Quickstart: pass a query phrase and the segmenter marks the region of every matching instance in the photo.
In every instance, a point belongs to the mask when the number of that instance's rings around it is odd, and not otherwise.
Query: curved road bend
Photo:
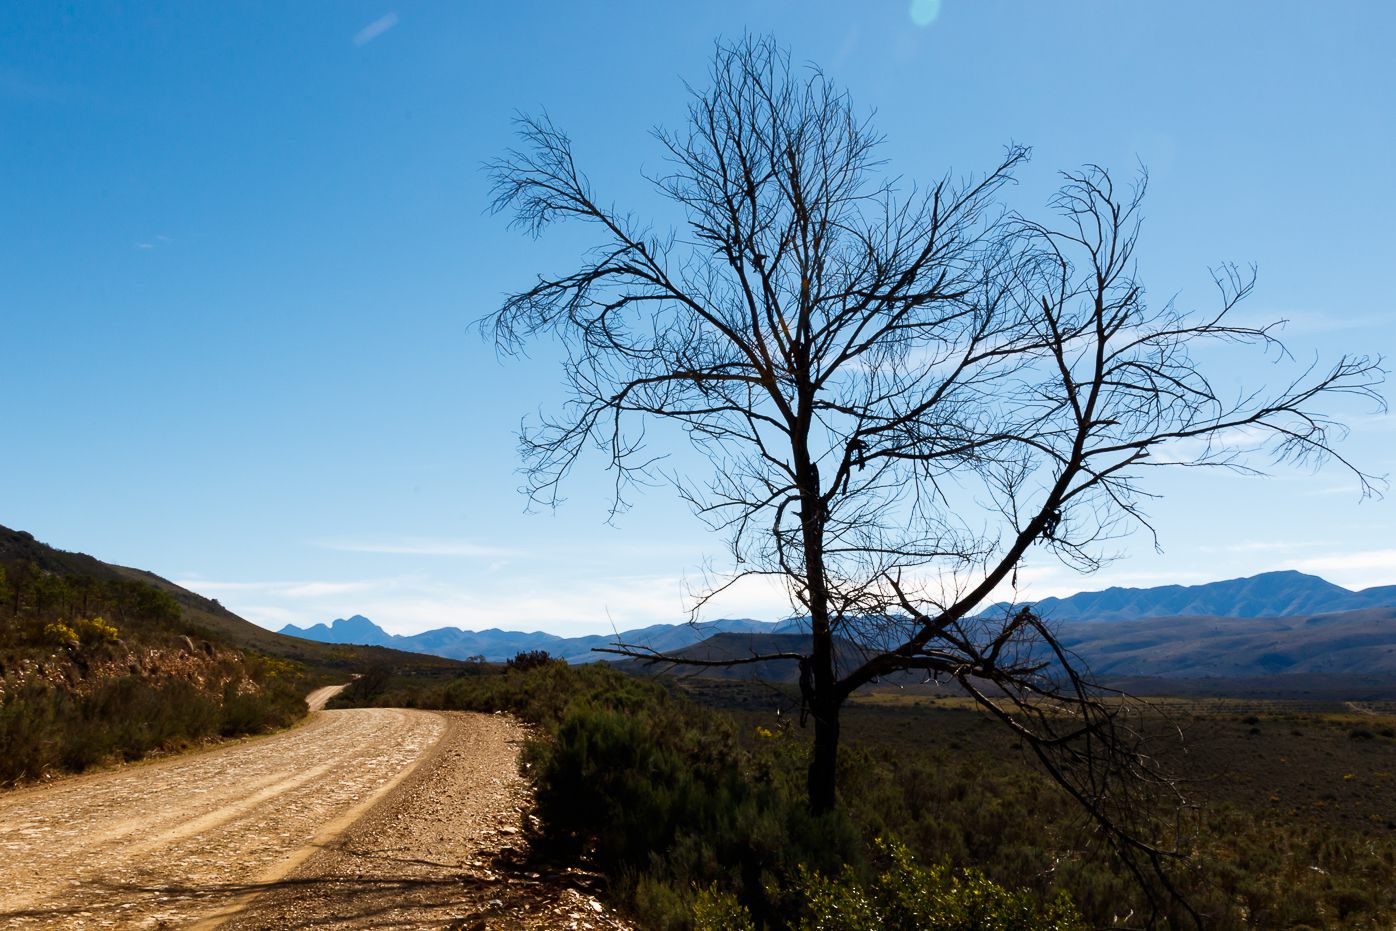
[[[0,796],[0,927],[13,928],[182,927],[233,908],[258,886],[279,879],[352,822],[409,773],[446,732],[447,719],[433,713],[400,709],[316,710],[306,725],[280,734],[160,762],[69,779]],[[306,701],[319,709],[340,686],[313,692]]]

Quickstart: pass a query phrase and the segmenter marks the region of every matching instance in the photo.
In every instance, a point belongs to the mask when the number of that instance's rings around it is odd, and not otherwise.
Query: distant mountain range
[[[1097,680],[1152,679],[1262,680],[1279,676],[1295,681],[1322,681],[1328,685],[1365,678],[1396,682],[1396,606],[1334,613],[1260,618],[1202,616],[1154,618],[1128,621],[1062,622],[1056,626],[1060,643],[1079,659]],[[807,652],[807,633],[721,633],[669,653],[672,658],[721,662],[780,652]],[[703,667],[703,676],[782,682],[796,682],[797,668],[794,662],[773,660],[723,667]],[[671,666],[627,660],[621,666],[635,672],[690,672],[696,668],[677,663]],[[836,661],[840,668],[854,668],[863,659],[848,641],[835,641]],[[923,675],[909,672],[893,681],[921,681]]]
[[[1193,586],[1173,585],[1139,589],[1115,588],[1038,601],[1034,609],[1059,626],[1061,638],[1099,674],[1142,676],[1253,676],[1284,672],[1312,672],[1396,675],[1396,585],[1352,591],[1317,577],[1292,570]],[[733,618],[698,624],[657,625],[610,634],[568,638],[542,632],[441,628],[409,636],[391,635],[361,614],[304,629],[288,624],[280,633],[328,643],[375,645],[460,659],[477,656],[500,662],[522,651],[543,650],[574,663],[609,658],[595,650],[621,642],[681,656],[748,656],[780,642],[782,649],[800,649],[806,628],[800,619],[771,622]],[[788,664],[743,668],[742,677],[785,678]],[[1013,610],[1018,606],[999,604],[988,611]],[[1134,622],[1153,618],[1147,626]]]
[[[727,619],[695,624],[662,624],[610,634],[567,638],[539,631],[530,632],[512,631],[495,628],[477,631],[446,627],[406,636],[390,634],[361,614],[303,628],[288,624],[279,633],[325,643],[376,645],[460,659],[482,656],[487,661],[500,662],[526,651],[541,650],[570,662],[592,662],[607,658],[606,654],[594,652],[619,642],[647,647],[658,652],[668,652],[693,645],[719,633],[749,634],[798,631],[801,627],[797,621],[768,622],[746,619]]]

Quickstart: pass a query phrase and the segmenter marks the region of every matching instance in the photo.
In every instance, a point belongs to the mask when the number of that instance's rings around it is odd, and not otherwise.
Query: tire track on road
[[[400,709],[352,709],[316,713],[307,725],[285,733],[157,763],[76,778],[0,797],[0,925],[17,928],[174,927],[223,911],[255,885],[286,871],[327,840],[327,826],[343,827],[409,773],[445,733],[445,719],[433,713]]]

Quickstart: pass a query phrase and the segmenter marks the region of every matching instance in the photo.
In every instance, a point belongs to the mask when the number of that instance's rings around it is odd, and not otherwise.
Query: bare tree
[[[534,497],[555,504],[558,484],[590,446],[598,446],[615,476],[618,507],[629,482],[671,478],[710,526],[726,532],[734,564],[725,584],[754,574],[779,578],[809,626],[808,648],[749,658],[796,662],[805,710],[815,729],[807,790],[816,811],[834,806],[840,708],[858,687],[906,669],[953,680],[1024,739],[1056,778],[1124,845],[1154,857],[1158,850],[1119,829],[1131,780],[1156,774],[1119,705],[1091,686],[1030,607],[984,612],[989,595],[1010,583],[1033,546],[1086,572],[1101,565],[1108,540],[1147,522],[1145,479],[1150,468],[1212,466],[1250,472],[1266,462],[1313,463],[1335,458],[1371,492],[1375,481],[1333,452],[1342,428],[1324,411],[1342,394],[1380,403],[1380,360],[1346,356],[1272,391],[1229,391],[1198,367],[1192,349],[1203,341],[1242,344],[1283,354],[1272,327],[1233,323],[1231,311],[1252,288],[1252,277],[1228,266],[1216,274],[1221,306],[1202,316],[1147,302],[1133,265],[1143,181],[1121,190],[1099,166],[1066,175],[1047,222],[1002,208],[1000,196],[1029,151],[1014,145],[984,177],[908,188],[879,172],[878,138],[843,93],[818,70],[795,68],[772,40],[748,40],[718,47],[708,89],[694,92],[685,129],[655,132],[670,157],[668,173],[651,180],[687,216],[680,229],[661,233],[602,201],[575,163],[569,138],[546,118],[521,118],[522,146],[491,166],[497,208],[534,235],[560,219],[590,224],[597,244],[578,267],[511,296],[487,322],[506,352],[545,332],[566,347],[567,408],[522,437]],[[645,442],[645,427],[676,425],[713,466],[706,476],[666,475]]]

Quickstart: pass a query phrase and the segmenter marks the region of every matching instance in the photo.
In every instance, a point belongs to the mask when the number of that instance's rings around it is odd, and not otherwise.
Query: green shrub
[[[862,883],[852,870],[846,869],[835,879],[801,868],[796,893],[806,904],[798,928],[802,931],[1084,931],[1085,924],[1063,893],[1041,906],[1030,893],[1009,890],[972,869],[959,874],[942,865],[922,866],[905,845],[879,841],[880,852],[891,862],[871,883]]]
[[[695,931],[755,931],[755,926],[748,911],[742,906],[734,894],[721,890],[715,883],[697,894],[693,906],[693,919]]]
[[[603,669],[566,671],[542,674],[572,678],[572,697],[545,739],[530,743],[524,763],[534,783],[542,846],[586,852],[597,866],[615,879],[617,894],[647,929],[687,929],[694,926],[695,889],[714,889],[734,895],[760,927],[785,927],[797,904],[781,889],[802,863],[827,872],[864,861],[863,842],[845,812],[812,815],[805,800],[803,754],[786,741],[769,739],[758,755],[743,747],[733,720],[675,697],[653,683]],[[535,692],[531,708],[553,713]]]
[[[551,656],[546,650],[533,650],[529,651],[521,651],[507,661],[508,667],[519,670],[527,670],[555,663],[560,661]]]

